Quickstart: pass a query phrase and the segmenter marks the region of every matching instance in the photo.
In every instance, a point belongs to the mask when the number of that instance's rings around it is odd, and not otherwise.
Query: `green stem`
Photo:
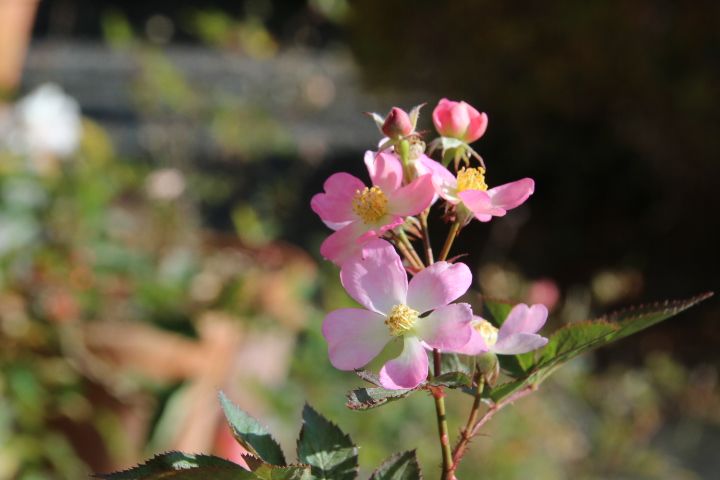
[[[422,233],[422,237],[426,260],[426,265],[432,265],[434,262],[433,253],[431,245],[427,220],[428,219],[429,209],[427,209],[421,213],[420,218]]]
[[[409,162],[410,149],[410,145],[407,140],[403,140],[397,145],[397,149],[402,162],[404,180],[403,184],[407,184],[412,181],[412,177]]]
[[[400,235],[394,235],[395,243],[397,247],[408,262],[412,267],[418,270],[422,270],[424,267],[417,257],[417,254],[413,255],[407,247],[407,243],[403,242]]]
[[[414,262],[418,265],[420,269],[424,269],[424,265],[420,257],[412,244],[403,229],[399,229],[399,231],[397,235],[400,240],[405,246],[409,254],[413,256]]]
[[[450,445],[443,390],[442,387],[437,387],[437,391],[432,392],[435,402],[436,412],[443,467],[442,470],[441,480],[450,480],[450,475],[453,470],[453,460],[452,451]],[[433,349],[434,377],[440,376],[441,372],[441,359],[439,349]]]
[[[445,242],[439,257],[439,261],[445,261],[454,242],[461,228],[461,222],[455,221],[452,225]]]

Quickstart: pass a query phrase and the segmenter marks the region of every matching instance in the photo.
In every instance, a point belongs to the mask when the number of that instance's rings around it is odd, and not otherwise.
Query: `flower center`
[[[352,201],[352,209],[360,218],[366,224],[374,224],[387,214],[387,209],[388,199],[381,189],[376,186],[369,188],[367,187],[362,190],[357,190]]]
[[[388,327],[392,336],[399,336],[411,330],[414,326],[420,313],[403,304],[399,304],[394,306],[384,322]]]
[[[475,330],[479,333],[488,347],[494,346],[497,341],[498,335],[498,329],[486,320],[482,319],[474,325]]]
[[[487,191],[488,187],[485,181],[485,171],[484,167],[470,168],[463,167],[457,174],[457,191],[462,192],[468,190],[476,190]]]

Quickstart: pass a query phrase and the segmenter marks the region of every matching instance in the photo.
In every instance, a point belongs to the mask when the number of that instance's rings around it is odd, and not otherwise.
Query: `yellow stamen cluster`
[[[485,181],[485,170],[483,167],[471,168],[462,167],[457,174],[457,191],[462,192],[468,190],[476,190],[487,191],[488,187]]]
[[[489,322],[483,319],[474,325],[475,330],[480,334],[488,347],[492,347],[497,342],[498,334],[498,329]]]
[[[403,304],[398,304],[393,307],[390,313],[386,318],[385,323],[388,327],[392,336],[399,336],[409,331],[414,327],[420,313]]]
[[[352,209],[360,218],[364,223],[369,225],[377,222],[387,214],[388,199],[381,189],[376,186],[361,190],[357,190],[352,202]]]

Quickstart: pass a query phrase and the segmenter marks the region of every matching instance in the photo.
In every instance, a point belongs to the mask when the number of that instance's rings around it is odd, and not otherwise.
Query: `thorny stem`
[[[441,449],[443,469],[442,470],[441,480],[449,480],[452,478],[453,464],[453,457],[449,439],[448,426],[447,424],[443,388],[439,387],[438,389],[432,391],[435,403],[438,426],[439,437]],[[433,349],[434,377],[440,376],[441,372],[441,357],[438,349]]]
[[[455,221],[452,225],[445,242],[439,257],[439,260],[442,261],[446,260],[450,250],[461,228],[461,222]]]
[[[426,262],[427,265],[432,265],[434,261],[432,248],[430,243],[430,239],[428,225],[427,221],[429,212],[429,208],[420,214],[420,218],[422,234],[423,246],[425,252]]]
[[[461,437],[453,451],[453,463],[448,473],[451,475],[456,469],[466,451],[470,441],[480,430],[495,414],[506,406],[511,404],[529,394],[537,390],[537,385],[528,385],[528,386],[514,393],[501,401],[494,404],[488,408],[479,420],[472,422],[468,422],[468,426],[474,423],[470,428],[466,427],[461,434]],[[476,396],[477,401],[480,396]]]

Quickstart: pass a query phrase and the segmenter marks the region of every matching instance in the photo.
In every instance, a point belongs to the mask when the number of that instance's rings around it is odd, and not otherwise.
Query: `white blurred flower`
[[[182,194],[186,186],[184,175],[178,169],[170,168],[163,168],[153,172],[146,178],[146,191],[151,198],[159,200],[174,200]]]
[[[21,153],[28,153],[35,156],[67,157],[74,153],[79,146],[82,130],[81,118],[79,105],[75,99],[65,94],[61,88],[54,84],[43,84],[16,103],[14,115],[16,124],[10,143],[11,148]]]

